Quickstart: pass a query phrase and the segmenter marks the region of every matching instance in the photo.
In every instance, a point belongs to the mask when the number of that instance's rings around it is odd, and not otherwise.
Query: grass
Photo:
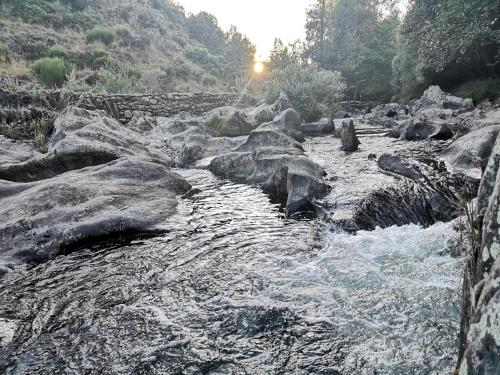
[[[53,118],[42,118],[37,120],[36,120],[31,124],[30,129],[33,133],[35,145],[38,151],[44,153],[48,152],[46,147],[47,141],[53,129]]]

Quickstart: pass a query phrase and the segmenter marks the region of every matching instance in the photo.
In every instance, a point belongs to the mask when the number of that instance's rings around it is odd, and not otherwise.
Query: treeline
[[[277,39],[269,61],[271,70],[280,69],[289,64],[316,64],[322,69],[340,72],[346,84],[345,96],[349,98],[365,100],[386,101],[393,98],[403,101],[419,96],[429,84],[438,84],[444,89],[456,92],[464,96],[473,96],[475,100],[500,96],[500,2],[496,0],[411,0],[406,8],[402,8],[398,0],[317,0],[307,13],[307,41],[286,46]]]

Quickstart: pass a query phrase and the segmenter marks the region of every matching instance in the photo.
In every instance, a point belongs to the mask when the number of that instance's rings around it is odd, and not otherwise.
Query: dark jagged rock
[[[434,171],[429,170],[425,172],[418,166],[403,159],[398,155],[385,154],[380,156],[377,163],[379,168],[403,180],[395,186],[391,186],[375,191],[362,201],[356,211],[354,218],[355,223],[360,229],[373,230],[378,226],[383,228],[395,225],[417,224],[428,226],[440,221],[449,221],[457,217],[460,211],[459,200],[456,193],[458,189],[465,186],[465,182],[458,178],[454,179],[446,174],[439,176],[439,169]]]
[[[356,151],[361,143],[358,138],[355,130],[354,123],[351,119],[349,122],[343,122],[342,127],[340,134],[342,145],[341,150],[348,152],[352,152]]]
[[[411,120],[400,128],[400,139],[410,141],[424,140],[426,139],[445,140],[453,138],[453,133],[449,127],[444,123],[434,123],[426,121]]]

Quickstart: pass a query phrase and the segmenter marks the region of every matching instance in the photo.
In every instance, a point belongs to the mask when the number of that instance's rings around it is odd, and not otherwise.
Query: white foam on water
[[[406,373],[439,374],[452,368],[455,357],[455,338],[459,328],[459,291],[463,264],[461,259],[448,255],[449,250],[459,238],[459,234],[454,231],[450,224],[439,223],[428,228],[412,225],[375,230],[371,232],[361,231],[354,235],[343,233],[330,233],[324,248],[315,256],[300,260],[263,254],[261,261],[276,263],[272,279],[265,291],[267,298],[288,302],[301,312],[306,322],[332,321],[332,329],[352,338],[354,342],[345,361],[344,371],[355,371],[360,374],[372,374],[374,370],[391,374]]]

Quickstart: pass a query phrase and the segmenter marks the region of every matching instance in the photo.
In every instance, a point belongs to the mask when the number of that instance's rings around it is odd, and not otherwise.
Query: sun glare
[[[264,70],[264,66],[262,62],[255,62],[254,67],[254,71],[257,73],[262,73]]]

